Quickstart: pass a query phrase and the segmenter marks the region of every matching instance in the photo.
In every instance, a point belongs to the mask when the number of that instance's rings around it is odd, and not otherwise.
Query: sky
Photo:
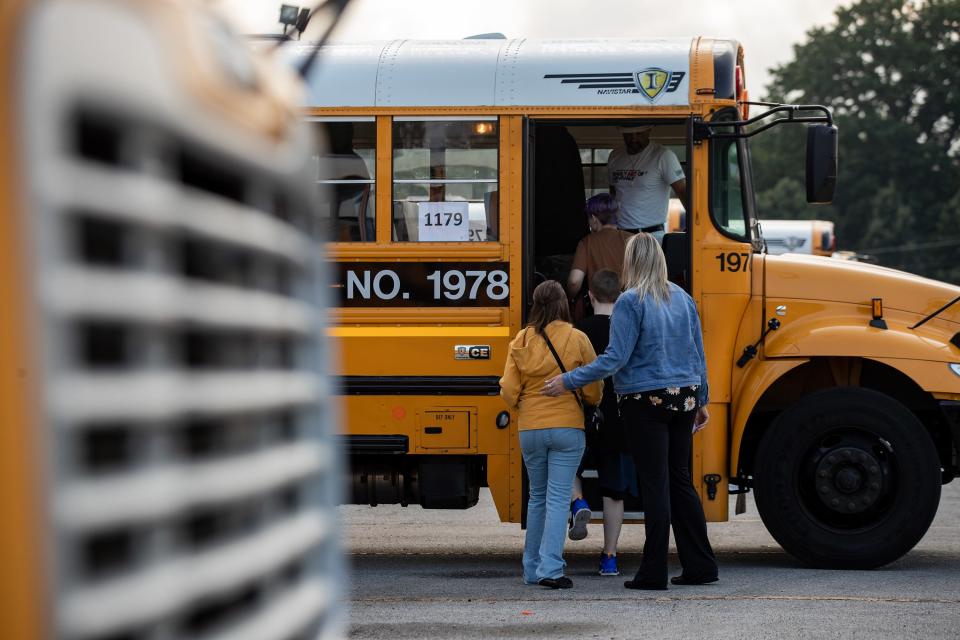
[[[753,99],[760,98],[769,79],[768,69],[791,60],[793,45],[804,41],[805,34],[811,27],[832,24],[836,8],[850,0],[674,0],[668,2],[647,2],[635,0],[352,0],[332,39],[336,41],[362,41],[404,39],[457,39],[476,34],[499,32],[510,38],[658,37],[681,37],[699,35],[734,38],[745,47],[747,85]],[[243,33],[277,33],[280,1],[275,0],[214,0],[213,4],[225,10]],[[305,38],[324,26],[319,18],[306,33]],[[306,0],[285,0],[289,3],[313,6]]]

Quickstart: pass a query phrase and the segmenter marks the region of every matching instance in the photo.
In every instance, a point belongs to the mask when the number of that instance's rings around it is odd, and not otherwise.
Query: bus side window
[[[428,242],[435,241],[460,242],[495,241],[499,239],[498,174],[498,124],[497,118],[441,119],[430,120],[396,117],[393,123],[393,185],[392,240],[396,242]]]
[[[371,119],[354,121],[334,120],[314,120],[315,126],[320,127],[330,149],[321,156],[317,156],[317,182],[320,195],[318,217],[327,225],[323,232],[325,239],[332,242],[375,242],[375,216],[376,122]]]

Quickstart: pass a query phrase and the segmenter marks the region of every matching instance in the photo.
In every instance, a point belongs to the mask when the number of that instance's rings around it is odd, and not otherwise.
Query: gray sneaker
[[[570,540],[578,541],[586,538],[588,534],[587,525],[592,517],[592,513],[587,502],[584,499],[580,498],[573,501],[571,508],[571,523],[568,532],[568,536]]]

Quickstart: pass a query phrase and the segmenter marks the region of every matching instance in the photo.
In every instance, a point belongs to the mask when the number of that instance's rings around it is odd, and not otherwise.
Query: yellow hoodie
[[[568,392],[556,397],[542,396],[541,391],[545,382],[560,373],[559,367],[542,336],[538,335],[535,329],[528,327],[519,332],[510,345],[503,376],[500,380],[500,395],[509,407],[519,409],[519,430],[526,430],[562,427],[583,428],[583,413],[574,396]],[[546,326],[545,330],[562,361],[567,371],[593,361],[597,357],[587,336],[567,322],[557,320]],[[595,381],[580,390],[585,403],[596,405],[602,397],[602,381]]]

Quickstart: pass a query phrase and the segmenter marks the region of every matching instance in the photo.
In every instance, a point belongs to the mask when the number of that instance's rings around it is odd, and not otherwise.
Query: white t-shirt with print
[[[623,148],[614,149],[608,158],[608,174],[610,183],[615,189],[615,196],[619,204],[618,227],[626,229],[638,229],[666,223],[671,184],[686,177],[675,154],[657,143],[649,143],[639,154],[631,155]]]

